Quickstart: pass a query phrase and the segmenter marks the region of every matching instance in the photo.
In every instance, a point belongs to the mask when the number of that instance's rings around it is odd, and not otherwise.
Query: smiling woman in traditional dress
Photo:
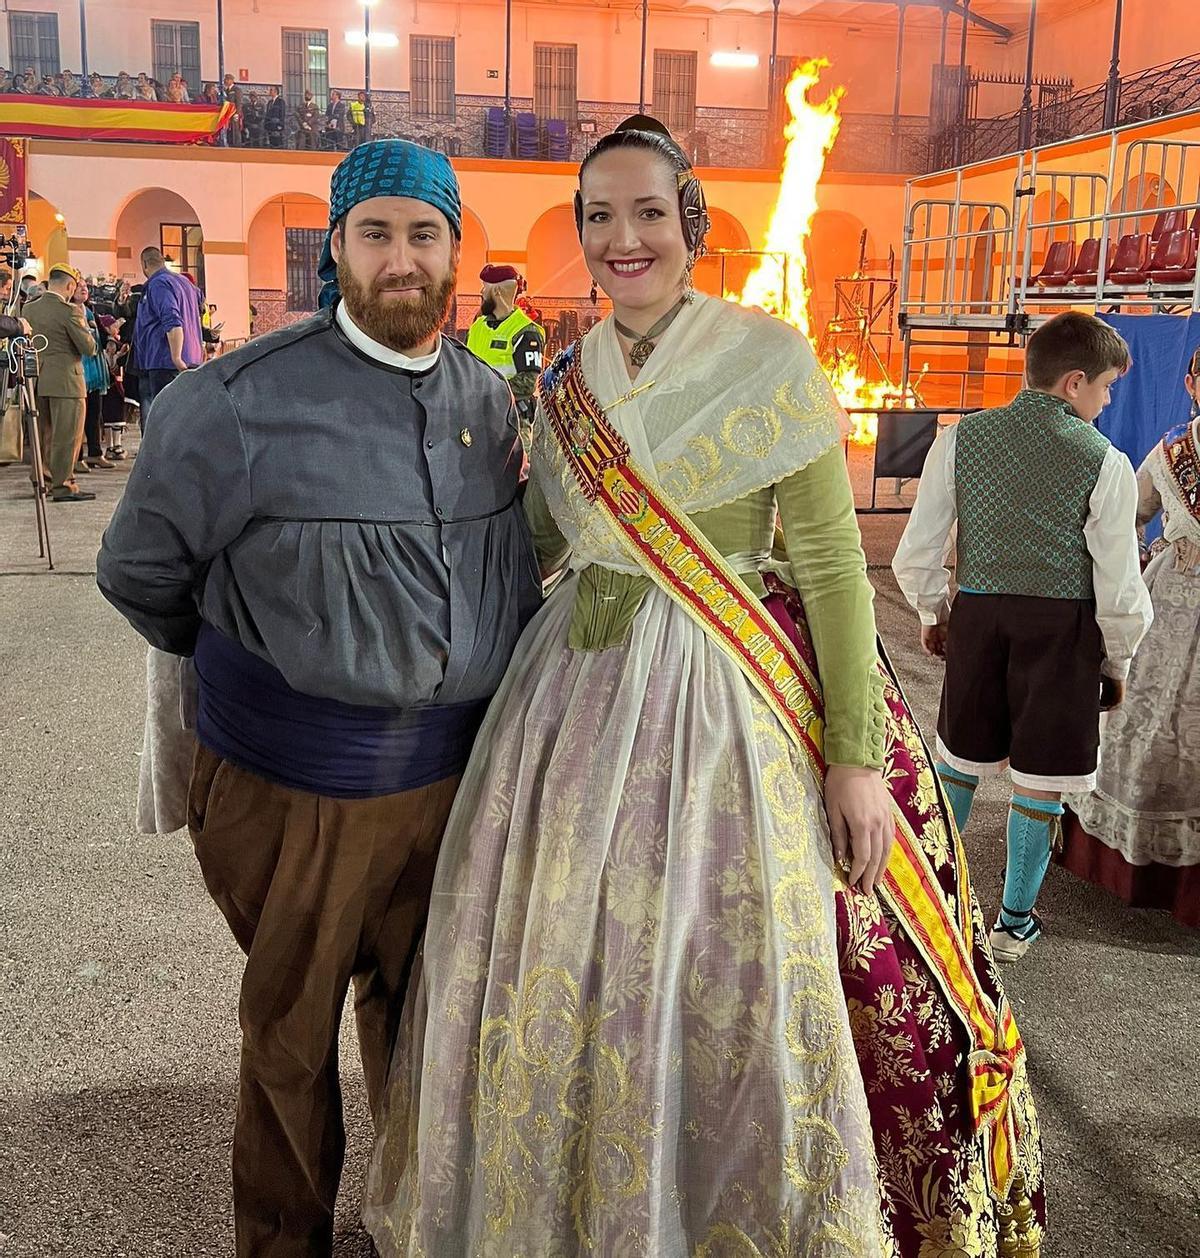
[[[896,687],[877,659],[872,600],[840,442],[844,417],[803,336],[776,319],[692,291],[691,272],[708,224],[701,187],[682,152],[656,121],[639,116],[602,141],[583,164],[575,211],[589,271],[613,301],[613,313],[554,363],[540,382],[528,507],[545,569],[570,570],[524,635],[465,774],[440,857],[420,978],[413,986],[393,1060],[388,1112],[371,1168],[366,1219],[386,1258],[633,1258],[850,1258],[1038,1255],[1041,1231],[1040,1150],[1019,1037],[987,956],[985,936],[927,756]],[[786,541],[773,556],[777,517]]]
[[[1200,681],[1200,347],[1193,353],[1184,384],[1192,400],[1192,418],[1169,431],[1147,456],[1138,472],[1138,523],[1141,528],[1161,513],[1164,539],[1144,573],[1154,610],[1154,621],[1131,666],[1125,702],[1107,716],[1102,736],[1097,785],[1090,793],[1068,797],[1074,816],[1068,822],[1063,863],[1073,872],[1114,893],[1133,906],[1168,910],[1183,924],[1200,930]]]

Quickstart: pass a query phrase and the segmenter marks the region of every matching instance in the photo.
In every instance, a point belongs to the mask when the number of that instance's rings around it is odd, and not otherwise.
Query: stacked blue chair
[[[502,158],[508,155],[508,124],[505,111],[502,107],[489,107],[486,112],[484,146],[485,157]]]
[[[571,142],[566,121],[551,118],[546,124],[547,146],[547,155],[549,160],[559,162],[569,162],[571,158]]]
[[[533,112],[521,112],[516,115],[516,157],[521,160],[536,160],[542,156],[538,120]]]

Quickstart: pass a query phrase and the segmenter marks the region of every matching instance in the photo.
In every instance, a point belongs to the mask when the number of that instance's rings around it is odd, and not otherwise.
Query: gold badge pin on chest
[[[465,447],[470,447],[473,443],[473,438],[469,428],[463,428],[460,432],[460,440]]]

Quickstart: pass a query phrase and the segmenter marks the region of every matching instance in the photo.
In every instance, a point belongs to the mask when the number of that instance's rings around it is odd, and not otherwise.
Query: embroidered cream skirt
[[[831,852],[817,784],[770,714],[735,668],[663,594],[650,593],[624,646],[598,653],[572,652],[566,644],[575,580],[559,588],[524,636],[479,738],[448,827],[439,864],[421,970],[412,987],[394,1058],[386,1113],[370,1173],[365,1218],[382,1255],[409,1258],[872,1258],[887,1254],[870,1123],[839,976]]]

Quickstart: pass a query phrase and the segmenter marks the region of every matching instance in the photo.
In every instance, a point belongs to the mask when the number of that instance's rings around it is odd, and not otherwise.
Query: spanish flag
[[[65,139],[191,143],[211,140],[225,127],[233,115],[235,106],[227,102],[218,107],[207,104],[177,104],[161,102],[0,95],[0,135]]]

